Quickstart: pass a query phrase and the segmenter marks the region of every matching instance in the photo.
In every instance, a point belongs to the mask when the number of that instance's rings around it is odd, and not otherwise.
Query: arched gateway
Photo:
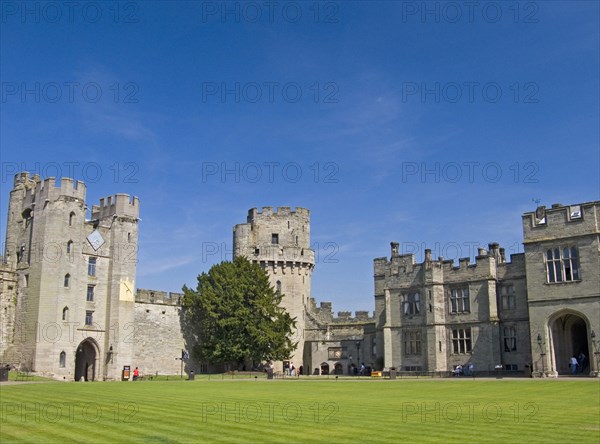
[[[75,381],[80,381],[82,377],[86,381],[94,381],[98,375],[99,365],[99,349],[97,343],[91,338],[87,338],[81,342],[77,348],[76,352],[75,369]]]
[[[590,337],[589,322],[584,314],[571,310],[561,310],[550,317],[548,321],[550,371],[559,375],[565,375],[572,374],[572,370],[569,366],[571,356],[575,356],[580,364],[578,370],[578,374],[590,374],[590,358],[593,354],[593,350],[591,350],[589,338]]]

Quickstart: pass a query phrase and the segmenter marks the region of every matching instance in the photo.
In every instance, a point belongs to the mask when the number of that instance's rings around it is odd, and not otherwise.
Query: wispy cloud
[[[143,267],[138,267],[138,277],[148,276],[163,273],[167,271],[179,268],[192,263],[198,259],[197,257],[193,256],[183,256],[185,257],[171,258],[161,258],[160,261],[152,262],[149,263],[147,262],[143,264]]]

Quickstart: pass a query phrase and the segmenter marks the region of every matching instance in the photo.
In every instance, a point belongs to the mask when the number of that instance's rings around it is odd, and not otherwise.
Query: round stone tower
[[[302,208],[279,207],[274,210],[270,207],[263,207],[261,212],[255,208],[248,211],[247,223],[234,226],[233,245],[233,257],[244,256],[253,262],[258,263],[268,272],[272,286],[284,295],[281,305],[296,321],[296,330],[292,339],[299,344],[290,360],[296,368],[303,364],[305,314],[311,295],[311,276],[314,265],[314,252],[310,247],[310,210]],[[275,363],[280,371],[283,363]],[[304,371],[308,372],[310,368],[304,365]]]

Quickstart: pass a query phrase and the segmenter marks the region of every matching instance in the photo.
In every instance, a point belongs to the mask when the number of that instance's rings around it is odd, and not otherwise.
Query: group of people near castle
[[[587,366],[587,359],[586,355],[581,351],[578,356],[573,355],[570,359],[569,366],[573,375],[578,373],[582,373]]]

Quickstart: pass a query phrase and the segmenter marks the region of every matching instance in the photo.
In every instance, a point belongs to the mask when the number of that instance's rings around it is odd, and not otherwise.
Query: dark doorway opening
[[[80,342],[76,352],[75,373],[75,381],[79,381],[83,378],[84,381],[94,381],[97,375],[97,359],[98,357],[97,348],[90,338]]]

